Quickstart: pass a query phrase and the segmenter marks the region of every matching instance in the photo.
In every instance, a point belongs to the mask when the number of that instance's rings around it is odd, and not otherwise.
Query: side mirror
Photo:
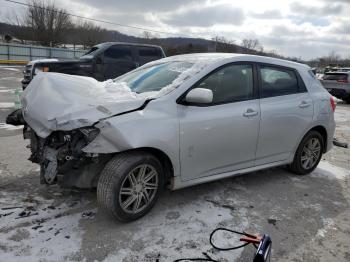
[[[191,103],[206,104],[212,103],[213,99],[213,94],[212,90],[203,88],[194,88],[188,92],[185,98],[185,100],[187,103]]]

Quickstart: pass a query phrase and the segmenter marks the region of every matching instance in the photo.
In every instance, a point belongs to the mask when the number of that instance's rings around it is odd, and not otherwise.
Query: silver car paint
[[[175,189],[260,169],[290,163],[293,159],[295,151],[303,136],[313,127],[320,125],[327,130],[328,138],[326,151],[330,149],[335,126],[333,113],[330,109],[330,95],[312,79],[308,71],[309,67],[300,64],[272,58],[247,55],[228,54],[220,55],[220,59],[208,61],[208,65],[199,72],[185,81],[177,88],[170,93],[149,102],[145,108],[103,120],[96,125],[101,131],[97,138],[84,148],[83,152],[96,153],[111,153],[140,148],[153,148],[164,152],[169,158],[173,166],[174,172],[171,188]],[[219,66],[229,63],[247,61],[267,63],[289,67],[298,70],[308,89],[308,93],[262,99],[208,107],[199,107],[180,105],[176,104],[176,99],[192,86],[198,80]],[[190,59],[195,60],[197,56],[204,57],[204,55],[192,55],[176,56],[164,59],[178,61]],[[242,116],[249,108],[258,113],[254,116],[250,117]],[[299,107],[304,100],[309,106]],[[216,54],[208,54],[212,58]]]

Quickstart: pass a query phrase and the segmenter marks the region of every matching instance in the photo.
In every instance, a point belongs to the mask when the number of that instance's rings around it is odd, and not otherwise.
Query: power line
[[[52,12],[57,12],[70,16],[95,22],[98,22],[107,24],[114,25],[122,27],[135,29],[145,31],[157,33],[172,35],[180,37],[180,34],[168,32],[157,30],[151,29],[135,26],[127,25],[119,23],[107,21],[108,20],[103,20],[92,18],[87,17],[69,13],[67,12],[60,11],[54,10],[49,10],[48,8],[37,6],[32,5],[32,4],[11,0],[3,0],[5,1],[16,4],[29,7],[33,7],[45,10],[48,10]],[[187,35],[186,37],[199,38],[207,40],[209,40],[203,37],[192,35],[194,36]],[[210,39],[211,42],[213,40],[211,39]]]

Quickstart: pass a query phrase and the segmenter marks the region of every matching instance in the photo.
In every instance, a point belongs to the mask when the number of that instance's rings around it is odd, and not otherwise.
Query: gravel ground
[[[172,192],[168,191],[163,192],[156,206],[149,214],[135,222],[125,224],[121,223],[99,210],[96,203],[95,191],[77,190],[39,184],[39,167],[28,161],[29,151],[26,147],[27,142],[22,139],[20,130],[1,124],[11,109],[2,107],[0,113],[0,261],[172,261],[178,258],[203,256],[201,252],[206,252],[219,261],[252,261],[254,248],[248,245],[245,249],[225,252],[218,252],[210,248],[208,237],[211,231],[219,226],[259,233],[269,233],[273,239],[272,261],[350,261],[350,149],[334,148],[325,155],[318,168],[310,175],[301,177],[293,175],[282,168],[274,168]],[[15,70],[0,68],[0,90],[8,90],[0,93],[0,105],[14,102],[11,89],[20,88],[21,69]],[[350,142],[350,105],[339,102],[336,111],[337,124],[336,137]],[[225,245],[235,240],[229,236],[222,236],[226,239],[218,239],[219,244]]]

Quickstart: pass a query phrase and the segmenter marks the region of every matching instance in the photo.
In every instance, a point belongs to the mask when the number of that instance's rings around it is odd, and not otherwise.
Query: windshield
[[[125,83],[133,92],[140,93],[156,91],[159,91],[165,87],[173,83],[179,76],[182,73],[193,66],[193,63],[187,62],[176,62],[174,61],[155,65],[137,70],[130,73],[122,76],[114,80],[114,82]]]
[[[95,46],[93,47],[82,56],[81,55],[80,59],[89,58],[93,57],[93,56],[100,48],[100,46],[96,45],[98,46]]]

